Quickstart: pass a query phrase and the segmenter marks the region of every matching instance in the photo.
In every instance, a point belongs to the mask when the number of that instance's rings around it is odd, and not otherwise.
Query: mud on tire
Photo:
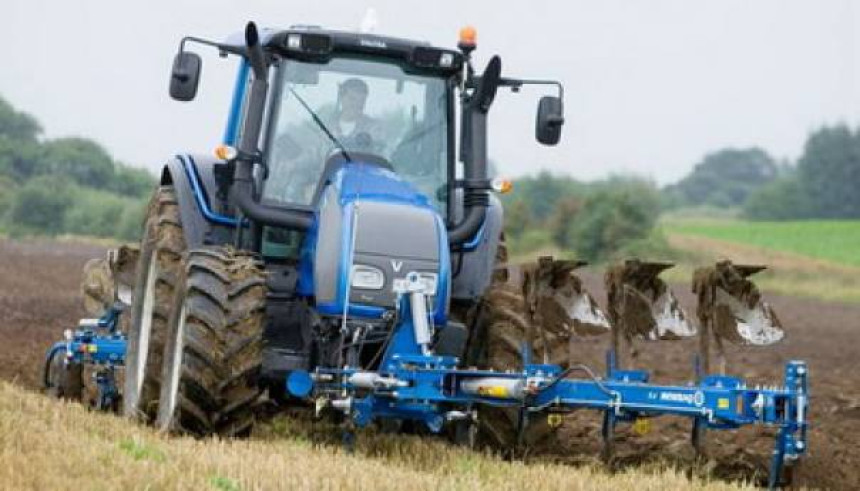
[[[44,388],[47,394],[56,398],[77,401],[81,401],[83,397],[84,386],[83,381],[83,370],[81,364],[66,364],[64,359],[65,357],[65,352],[60,352],[53,355],[46,363],[44,369],[43,378]]]
[[[548,357],[554,362],[560,362],[558,354],[567,354],[568,340],[548,332],[543,332],[540,323],[534,322],[534,315],[526,294],[528,273],[507,266],[508,257],[506,245],[503,238],[498,247],[496,257],[496,267],[491,284],[478,307],[467,347],[466,365],[495,370],[518,370],[523,368],[522,343],[528,340],[532,345],[535,357],[543,358],[545,349]],[[519,443],[532,447],[548,441],[555,433],[548,424],[545,415],[530,416],[522,443],[518,442],[519,413],[517,409],[482,406],[479,410],[479,441],[504,451],[511,451]]]
[[[201,436],[216,434],[222,436],[241,436],[250,433],[262,389],[258,382],[262,359],[263,332],[265,323],[266,283],[261,263],[252,255],[227,248],[190,250],[185,261],[185,272],[176,290],[172,304],[168,338],[165,346],[163,380],[157,425],[162,430],[183,432]]]
[[[155,192],[148,205],[136,274],[128,340],[123,405],[123,414],[147,422],[155,421],[161,381],[162,355],[167,326],[168,310],[173,295],[178,274],[181,270],[182,255],[186,248],[175,191],[172,186],[161,186]]]

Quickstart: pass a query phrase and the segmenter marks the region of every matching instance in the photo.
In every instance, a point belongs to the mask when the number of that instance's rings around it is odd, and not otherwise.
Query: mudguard
[[[451,251],[453,278],[453,285],[451,295],[452,299],[461,300],[473,300],[483,295],[490,283],[495,266],[496,256],[502,230],[503,220],[503,210],[500,200],[492,193],[484,222],[474,238],[464,244],[461,252]]]
[[[219,208],[212,202],[217,192],[217,186],[212,168],[219,160],[209,156],[180,154],[166,163],[163,169],[160,182],[161,185],[173,185],[177,197],[184,236],[188,248],[194,248],[206,245],[216,245],[230,242],[236,221],[233,217],[214,211]]]

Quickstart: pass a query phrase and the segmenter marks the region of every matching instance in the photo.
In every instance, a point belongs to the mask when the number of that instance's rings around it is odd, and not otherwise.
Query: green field
[[[713,219],[677,219],[665,220],[662,226],[667,233],[699,236],[801,255],[845,265],[860,267],[860,221],[826,221],[754,222],[735,220]]]

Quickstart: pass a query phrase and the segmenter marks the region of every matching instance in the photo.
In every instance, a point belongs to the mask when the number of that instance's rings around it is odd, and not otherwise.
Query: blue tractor
[[[202,59],[185,48],[192,41],[241,60],[223,142],[214,157],[180,154],[166,164],[148,208],[141,246],[117,257],[138,257],[129,311],[114,303],[101,319],[87,320],[47,352],[45,386],[64,397],[81,395],[81,366],[94,366],[99,392],[95,406],[107,409],[122,407],[123,413],[166,430],[202,435],[238,436],[250,433],[263,400],[283,407],[299,404],[340,417],[349,443],[354,429],[376,422],[448,433],[458,442],[473,444],[480,437],[505,449],[520,448],[542,438],[563,413],[586,408],[603,413],[604,457],[611,458],[616,426],[666,414],[689,418],[693,445],[702,452],[706,431],[732,429],[753,423],[777,428],[769,485],[774,488],[806,450],[809,370],[802,361],[788,361],[781,385],[751,387],[740,378],[708,372],[708,351],[695,381],[679,386],[651,384],[648,372],[620,366],[618,338],[675,339],[697,333],[658,274],[671,264],[628,261],[607,272],[610,316],[604,315],[572,271],[583,263],[543,258],[531,267],[509,267],[502,232],[502,208],[494,193],[507,185],[488,176],[487,117],[498,89],[537,85],[557,92],[539,99],[535,129],[537,141],[556,145],[564,122],[561,83],[502,77],[500,58],[492,57],[481,74],[473,69],[474,30],[463,29],[457,51],[396,38],[307,27],[260,31],[250,22],[243,34],[222,43],[188,37],[182,40],[171,71],[170,95],[184,102],[196,97]],[[722,338],[765,346],[783,337],[778,320],[746,277],[763,268],[725,263],[695,273],[701,323]],[[604,334],[612,327],[613,341],[604,376],[568,360],[568,335]],[[109,271],[122,271],[128,259],[105,262]],[[122,298],[122,282],[100,289]]]
[[[422,42],[307,27],[259,31],[250,23],[244,34],[220,43],[185,37],[173,65],[169,90],[174,99],[190,102],[196,95],[202,59],[184,47],[192,42],[213,46],[223,55],[239,56],[240,66],[223,142],[215,157],[180,154],[167,163],[148,209],[130,315],[123,404],[125,414],[156,422],[158,426],[201,434],[235,435],[249,431],[261,392],[282,404],[291,400],[283,381],[293,372],[346,366],[376,369],[400,319],[396,286],[414,274],[424,286],[429,325],[423,339],[425,349],[463,358],[476,323],[488,317],[478,306],[491,283],[497,257],[505,254],[501,239],[502,209],[492,188],[504,186],[487,177],[487,116],[498,88],[537,84],[557,90],[558,94],[541,98],[536,121],[536,139],[549,146],[558,142],[563,121],[560,83],[502,78],[500,58],[492,58],[483,72],[477,75],[470,61],[475,35],[467,28],[457,50],[441,49]],[[486,339],[473,338],[468,363],[478,365]]]

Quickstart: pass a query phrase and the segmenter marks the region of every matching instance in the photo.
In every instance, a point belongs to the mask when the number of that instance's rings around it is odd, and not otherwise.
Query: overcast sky
[[[79,135],[96,139],[120,160],[155,170],[171,155],[180,151],[209,151],[221,138],[236,62],[204,55],[204,74],[198,99],[192,104],[175,103],[167,95],[168,70],[179,40],[185,33],[221,40],[253,19],[263,26],[284,27],[294,24],[314,24],[343,29],[357,29],[369,7],[376,10],[378,33],[427,40],[438,45],[454,47],[459,27],[472,23],[478,30],[478,61],[481,67],[492,53],[503,56],[503,73],[510,76],[556,78],[566,84],[566,123],[561,145],[542,148],[533,138],[534,112],[539,92],[501,93],[492,111],[489,153],[506,175],[520,175],[542,168],[587,180],[629,171],[667,184],[684,175],[705,153],[723,147],[760,146],[777,158],[797,158],[808,132],[823,124],[842,122],[858,125],[860,112],[860,7],[852,0],[724,0],[458,1],[373,1],[175,0],[3,0],[0,34],[0,94],[18,108],[34,114],[44,125],[47,137]]]

